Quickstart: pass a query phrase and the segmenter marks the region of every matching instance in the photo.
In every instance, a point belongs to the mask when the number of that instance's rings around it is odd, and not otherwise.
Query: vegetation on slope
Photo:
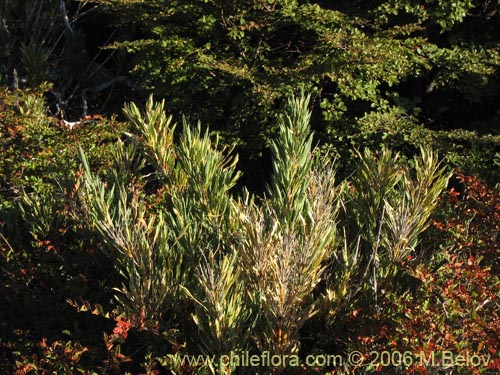
[[[231,373],[336,374],[463,374],[500,371],[499,249],[500,227],[499,40],[500,2],[477,0],[426,1],[422,3],[404,0],[363,1],[261,0],[248,1],[0,0],[0,306],[0,371],[17,374],[227,374]],[[275,358],[275,362],[246,366],[230,358],[231,353]],[[446,363],[448,354],[475,361]]]

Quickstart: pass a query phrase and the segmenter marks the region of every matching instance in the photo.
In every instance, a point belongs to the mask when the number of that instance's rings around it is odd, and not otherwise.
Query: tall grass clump
[[[358,154],[357,168],[352,180],[352,185],[346,196],[346,224],[349,229],[349,240],[359,239],[364,266],[364,274],[357,277],[366,281],[365,288],[369,296],[369,300],[377,305],[379,297],[397,284],[396,279],[408,261],[420,259],[425,254],[418,249],[420,235],[428,227],[432,213],[437,204],[441,192],[446,188],[450,175],[442,165],[432,150],[422,147],[419,154],[409,162],[403,163],[399,154],[394,154],[388,150],[383,150],[379,156],[368,150]]]
[[[130,161],[134,161],[136,149],[134,145],[127,146],[119,141],[114,154],[117,167],[111,169],[105,182],[92,173],[82,150],[80,154],[84,170],[81,192],[90,223],[94,227],[110,250],[116,266],[125,281],[117,291],[116,297],[129,317],[139,319],[147,328],[156,328],[164,312],[174,301],[181,276],[179,266],[181,259],[175,248],[177,242],[176,219],[168,212],[151,213],[139,190],[133,183],[130,171],[125,171],[123,167]]]
[[[92,172],[84,152],[80,152],[83,169],[80,194],[87,217],[108,248],[110,256],[125,280],[116,295],[123,309],[132,317],[139,317],[144,327],[158,328],[168,318],[166,311],[176,311],[182,316],[181,306],[188,300],[192,302],[191,318],[198,328],[196,340],[203,354],[223,356],[235,351],[267,352],[274,356],[299,358],[301,329],[310,318],[327,319],[326,325],[334,325],[338,315],[361,303],[376,307],[386,290],[396,283],[410,257],[419,258],[419,237],[429,224],[431,214],[449,177],[432,151],[425,149],[410,163],[403,163],[398,155],[385,150],[378,155],[367,150],[359,155],[356,172],[349,181],[337,181],[334,162],[314,157],[310,124],[309,96],[304,94],[288,100],[285,110],[278,119],[279,131],[277,138],[270,143],[273,156],[272,177],[263,196],[257,197],[246,191],[239,197],[231,192],[240,175],[236,169],[237,159],[228,149],[220,149],[218,139],[201,130],[201,126],[191,127],[184,121],[180,138],[175,142],[175,126],[164,110],[164,102],[156,103],[150,97],[143,112],[133,104],[126,105],[125,113],[133,129],[124,140],[116,143],[111,167],[100,176]],[[220,362],[209,369],[212,373],[230,374],[236,369],[233,363]],[[288,366],[286,362],[279,367],[262,371],[281,372]]]
[[[81,197],[91,223],[112,251],[111,255],[126,281],[116,296],[127,312],[157,325],[162,320],[165,311],[172,308],[184,294],[178,292],[181,285],[190,290],[198,288],[195,273],[202,259],[208,259],[211,250],[224,249],[231,238],[231,229],[236,222],[233,218],[234,212],[229,191],[236,184],[239,174],[235,169],[237,158],[224,155],[218,148],[218,140],[212,141],[208,132],[202,133],[199,126],[192,129],[186,122],[178,144],[174,144],[174,134],[176,126],[164,112],[164,102],[156,103],[150,98],[143,113],[134,103],[125,106],[125,113],[133,128],[135,134],[127,133],[127,141],[115,144],[114,163],[104,176],[100,177],[92,173],[84,154],[80,155],[84,169]],[[155,192],[148,191],[147,184],[155,185]]]
[[[273,152],[273,176],[268,189],[268,194],[259,205],[251,204],[244,215],[239,246],[240,260],[249,292],[249,300],[258,307],[259,314],[256,328],[252,336],[259,350],[276,355],[297,354],[299,349],[299,332],[304,322],[317,313],[312,292],[323,277],[327,261],[335,248],[337,239],[336,226],[338,188],[335,184],[332,171],[325,173],[314,168],[311,150],[312,136],[309,128],[310,114],[308,107],[310,97],[303,95],[289,101],[284,115],[280,118],[278,139],[270,144]]]
[[[176,125],[172,123],[172,117],[165,115],[164,102],[154,103],[151,96],[147,102],[144,114],[133,103],[126,106],[125,114],[139,133],[139,139],[145,159],[154,167],[155,175],[161,186],[162,209],[173,212],[184,225],[187,231],[180,239],[184,250],[190,252],[205,246],[205,242],[216,242],[215,247],[223,242],[233,222],[232,218],[230,190],[235,186],[241,174],[236,170],[237,156],[225,155],[228,150],[220,149],[218,139],[212,140],[207,131],[202,132],[200,124],[192,129],[184,120],[183,132],[177,145],[174,145],[174,134]]]

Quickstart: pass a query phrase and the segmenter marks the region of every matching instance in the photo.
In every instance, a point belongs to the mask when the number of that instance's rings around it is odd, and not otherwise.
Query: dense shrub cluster
[[[192,122],[199,120],[219,135],[221,143],[238,151],[240,168],[245,171],[241,181],[253,191],[263,191],[268,175],[260,172],[269,160],[269,140],[277,135],[275,115],[282,108],[285,98],[301,87],[311,92],[315,141],[332,148],[344,160],[338,172],[347,177],[354,169],[352,149],[389,147],[410,157],[417,153],[421,143],[431,143],[456,166],[494,183],[499,180],[500,144],[498,129],[499,115],[500,19],[499,4],[489,0],[428,0],[423,5],[410,0],[348,1],[287,0],[217,1],[178,0],[174,1],[78,0],[8,0],[0,5],[0,68],[0,83],[11,88],[35,87],[44,81],[54,84],[47,94],[52,114],[70,121],[90,113],[118,113],[126,100],[145,101],[150,93],[166,100],[178,123],[184,115]]]
[[[0,373],[20,374],[415,374],[500,373],[499,245],[500,235],[500,105],[500,3],[489,0],[355,0],[203,0],[7,0],[0,3]],[[278,359],[249,366],[248,356]]]
[[[353,174],[346,180],[336,178],[336,166],[343,162],[314,151],[309,97],[303,94],[289,101],[277,120],[278,136],[269,143],[272,153],[272,175],[262,196],[238,188],[237,156],[215,137],[184,120],[180,129],[165,112],[164,102],[147,101],[144,111],[130,103],[124,109],[125,123],[99,118],[87,119],[71,129],[64,122],[46,115],[42,92],[27,91],[2,92],[1,149],[7,157],[1,163],[1,288],[0,363],[4,372],[22,374],[197,373],[312,373],[367,374],[376,371],[398,373],[467,373],[499,370],[498,243],[500,213],[498,193],[473,177],[457,172],[449,183],[450,172],[431,149],[423,147],[413,159],[385,149],[357,151]],[[488,359],[480,366],[464,365],[448,367],[441,363],[385,362],[372,356],[383,351],[440,356],[446,350],[458,355],[474,354]],[[228,361],[196,364],[186,361],[184,355],[227,356],[232,352],[295,358],[297,362],[244,368]],[[348,355],[356,350],[363,358],[362,362],[328,365],[305,363],[309,355]]]

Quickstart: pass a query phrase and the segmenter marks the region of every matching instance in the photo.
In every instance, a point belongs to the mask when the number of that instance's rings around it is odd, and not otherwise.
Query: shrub
[[[343,317],[346,330],[346,340],[352,340],[348,348],[366,353],[366,364],[375,358],[367,353],[398,352],[409,352],[415,361],[408,361],[397,366],[390,362],[389,366],[376,362],[366,371],[392,371],[396,373],[421,374],[481,373],[498,370],[498,343],[499,327],[498,290],[499,285],[496,238],[499,224],[498,207],[498,192],[488,187],[476,178],[457,171],[454,186],[444,193],[433,216],[431,229],[423,236],[421,262],[410,258],[401,265],[411,278],[399,279],[400,285],[398,289],[386,290],[379,302],[379,309],[374,311],[366,306],[359,305],[354,308],[352,313]],[[445,351],[458,355],[480,355],[486,362],[478,366],[463,365],[447,369],[441,363],[441,354]],[[427,361],[434,356],[435,361],[426,363],[418,360],[422,354]]]
[[[125,282],[116,295],[126,313],[138,328],[158,329],[177,324],[173,319],[185,297],[194,302],[193,320],[199,329],[202,353],[225,355],[231,350],[269,351],[273,355],[298,355],[300,348],[300,332],[305,323],[317,314],[334,326],[341,312],[352,312],[360,302],[379,310],[388,294],[403,295],[405,290],[395,286],[408,272],[406,266],[407,258],[419,256],[417,246],[449,177],[434,153],[426,148],[409,163],[402,163],[400,157],[385,149],[378,156],[367,150],[359,155],[359,161],[350,185],[336,182],[334,165],[313,157],[310,124],[309,97],[303,95],[288,101],[286,110],[279,121],[279,136],[271,145],[273,156],[273,174],[265,195],[259,198],[247,192],[237,197],[230,192],[238,177],[235,157],[225,155],[200,127],[191,130],[186,121],[179,142],[174,142],[175,126],[164,112],[164,104],[148,101],[144,113],[131,103],[125,111],[137,134],[127,134],[127,139],[116,143],[113,150],[114,162],[102,178],[92,173],[82,151],[81,156],[85,172],[82,177],[81,197],[93,225],[106,243]],[[223,368],[212,367],[212,371],[233,372],[232,364],[223,364]],[[151,166],[147,176],[144,162]],[[154,180],[154,189],[146,188]]]
[[[348,180],[340,181],[335,176],[340,161],[313,154],[309,95],[289,99],[284,113],[278,119],[278,137],[271,142],[273,173],[263,196],[234,190],[239,177],[236,157],[199,125],[193,128],[185,121],[178,137],[173,119],[165,114],[164,102],[147,101],[145,111],[130,103],[125,109],[128,125],[99,121],[69,129],[43,114],[42,95],[16,91],[0,103],[4,109],[1,146],[9,151],[14,164],[3,161],[2,176],[21,165],[24,175],[13,174],[2,182],[3,194],[10,199],[2,201],[2,274],[8,282],[4,299],[17,300],[28,285],[37,287],[28,296],[39,303],[48,291],[53,306],[65,306],[66,320],[84,321],[83,315],[102,318],[105,326],[99,326],[89,345],[79,340],[79,327],[63,340],[54,334],[14,356],[24,365],[38,364],[49,370],[143,371],[166,371],[226,374],[245,371],[227,362],[191,366],[181,361],[183,354],[222,355],[245,350],[257,354],[267,351],[272,355],[291,355],[300,362],[309,353],[343,353],[349,350],[367,351],[393,348],[400,350],[465,350],[460,341],[485,354],[497,345],[496,270],[497,194],[474,179],[456,174],[468,193],[440,202],[439,197],[450,175],[432,150],[422,147],[420,154],[409,160],[387,149],[357,151],[355,170]],[[260,372],[286,373],[290,369],[284,367],[251,369]],[[26,354],[38,347],[44,356],[32,361]],[[345,373],[377,370],[372,368],[345,368]],[[8,346],[21,345],[10,332]],[[459,329],[457,321],[474,333],[469,336]],[[111,284],[118,306],[109,302]],[[298,372],[317,371],[302,366],[292,369]],[[433,246],[424,234],[430,232],[437,244]],[[43,174],[47,167],[54,168],[51,178]],[[393,371],[425,371],[415,367]],[[310,334],[314,344],[303,337]],[[10,214],[16,221],[6,222]],[[23,227],[30,236],[22,236]]]
[[[106,330],[106,324],[95,315],[80,314],[66,302],[70,300],[85,304],[89,298],[94,305],[107,303],[115,278],[102,253],[97,250],[101,245],[88,229],[88,225],[79,214],[76,202],[78,164],[77,139],[90,156],[93,171],[107,164],[109,144],[115,141],[123,124],[108,119],[83,121],[71,130],[58,120],[46,114],[45,87],[35,89],[9,91],[5,89],[0,90],[0,151],[3,156],[0,161],[0,263],[1,343],[0,368],[5,374],[31,370],[42,373],[57,372],[92,371],[102,365],[100,353],[96,350],[102,342],[102,332]]]
[[[336,223],[337,201],[340,189],[335,186],[334,174],[329,167],[314,169],[311,151],[312,137],[309,133],[308,97],[302,96],[288,102],[288,108],[280,122],[279,138],[271,144],[274,158],[272,179],[268,190],[269,194],[259,207],[249,206],[245,215],[239,250],[248,288],[253,291],[250,295],[251,301],[259,307],[259,322],[253,335],[258,348],[277,355],[298,354],[299,332],[303,323],[317,312],[312,293],[323,277],[327,261],[336,249]]]

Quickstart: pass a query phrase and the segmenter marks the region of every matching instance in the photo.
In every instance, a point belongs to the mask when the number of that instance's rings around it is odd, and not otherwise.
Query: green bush
[[[1,341],[0,368],[5,374],[26,371],[69,373],[96,370],[102,363],[102,354],[91,353],[90,347],[102,344],[102,332],[110,328],[95,316],[83,317],[67,301],[74,301],[78,305],[103,304],[109,300],[112,287],[117,284],[117,277],[107,265],[106,257],[99,250],[102,246],[90,230],[77,204],[78,178],[79,169],[78,144],[84,148],[91,159],[92,170],[97,171],[108,165],[110,144],[116,142],[125,124],[103,118],[88,120],[70,129],[62,121],[47,115],[44,94],[45,87],[30,90],[0,91],[0,149],[3,156],[0,161],[0,302],[2,306],[0,330]]]
[[[42,92],[5,91],[0,102],[1,146],[8,158],[0,161],[2,181],[0,260],[2,318],[0,328],[2,334],[0,368],[12,371],[115,373],[154,373],[158,371],[182,373],[316,373],[371,373],[383,365],[309,368],[302,363],[308,354],[340,354],[389,350],[464,350],[461,340],[482,354],[491,352],[498,340],[499,315],[494,293],[498,285],[495,242],[498,229],[498,194],[474,179],[458,174],[464,190],[461,200],[455,190],[443,196],[450,172],[431,149],[422,146],[418,155],[412,158],[381,147],[353,152],[352,175],[344,181],[336,175],[344,160],[326,157],[313,148],[311,97],[304,94],[287,100],[284,112],[277,119],[278,136],[271,141],[272,171],[265,193],[258,196],[236,186],[241,175],[233,151],[224,147],[218,138],[185,120],[179,134],[172,118],[166,115],[164,102],[147,101],[144,111],[131,103],[124,108],[128,124],[96,119],[70,128],[45,114]],[[288,364],[247,369],[217,359],[231,352],[288,356]],[[217,356],[214,362],[187,363],[183,355]],[[440,369],[397,367],[395,373],[431,373]],[[474,335],[465,334],[458,323],[468,326]],[[493,358],[489,369],[498,368]]]
[[[399,157],[384,150],[379,157],[367,150],[362,154],[349,189],[347,183],[336,183],[333,165],[313,157],[308,95],[288,100],[287,108],[279,121],[279,136],[271,145],[273,156],[273,174],[265,196],[257,197],[245,192],[240,198],[231,192],[239,175],[236,171],[236,158],[224,155],[205,133],[184,123],[183,134],[178,143],[174,142],[174,123],[164,113],[164,104],[149,100],[143,113],[134,105],[127,106],[125,111],[138,133],[114,145],[114,162],[102,179],[90,171],[83,151],[80,155],[84,166],[81,198],[90,221],[107,245],[125,282],[116,296],[130,320],[140,327],[157,331],[176,324],[176,311],[186,297],[195,303],[193,318],[200,331],[202,353],[222,355],[231,350],[267,351],[273,355],[298,355],[300,348],[300,332],[305,322],[320,312],[333,322],[335,313],[351,309],[360,301],[376,307],[383,295],[405,271],[404,263],[409,255],[416,256],[420,236],[429,224],[430,216],[448,179],[435,154],[425,148],[412,162],[413,168],[401,163]],[[156,190],[147,192],[147,178],[156,180]],[[144,175],[144,163],[149,163],[155,172]],[[226,373],[234,371],[229,364],[222,364]],[[358,292],[348,293],[346,287],[351,287]]]
[[[422,6],[406,0],[339,2],[318,1],[258,0],[250,2],[181,0],[169,3],[157,0],[138,2],[100,0],[103,11],[113,15],[123,37],[111,47],[127,52],[132,66],[130,72],[140,90],[167,99],[173,113],[198,119],[220,135],[223,145],[237,145],[251,182],[261,176],[255,159],[260,159],[267,150],[268,141],[278,133],[275,112],[285,104],[284,98],[303,86],[312,93],[314,114],[312,125],[320,142],[333,145],[344,160],[346,176],[354,170],[352,148],[392,147],[411,156],[418,154],[419,144],[428,141],[435,130],[469,129],[484,133],[494,133],[498,122],[498,68],[500,64],[496,5],[486,1],[428,1]]]

